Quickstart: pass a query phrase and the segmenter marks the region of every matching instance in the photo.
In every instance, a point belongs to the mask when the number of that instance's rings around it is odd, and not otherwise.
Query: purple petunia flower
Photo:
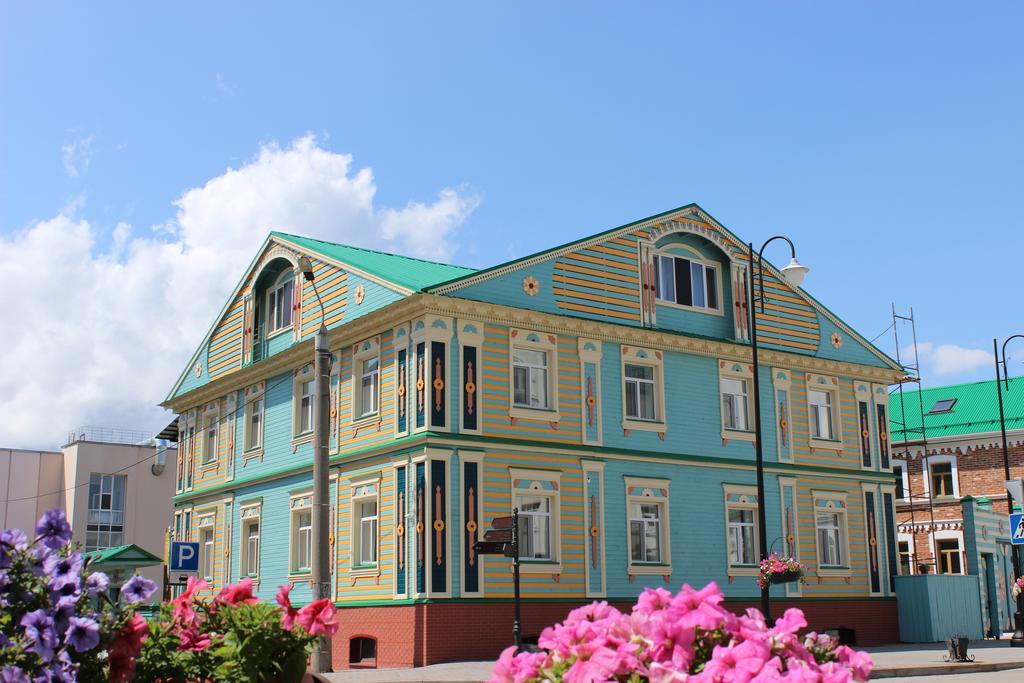
[[[44,573],[50,577],[48,584],[49,589],[61,596],[73,595],[80,590],[80,576],[83,565],[83,558],[81,552],[76,552],[63,558],[54,552],[44,560]]]
[[[109,584],[109,579],[107,575],[102,572],[94,572],[89,575],[86,580],[86,586],[91,597],[107,591]]]
[[[65,636],[65,642],[72,647],[78,652],[85,652],[94,648],[98,645],[100,637],[99,632],[99,627],[96,621],[87,617],[80,617],[72,616],[67,630]]]
[[[55,552],[44,546],[35,546],[30,549],[29,554],[29,568],[33,575],[41,577],[46,574],[45,565],[51,560],[51,556],[55,556]]]
[[[53,620],[42,608],[24,615],[19,623],[24,629],[25,636],[32,642],[30,649],[37,653],[45,662],[49,662],[53,657],[54,651],[58,644],[58,639],[53,627]]]
[[[5,569],[11,567],[14,551],[23,550],[27,545],[27,537],[20,529],[5,529],[0,532],[0,567]]]
[[[41,542],[46,546],[52,549],[58,549],[68,544],[72,537],[72,531],[63,510],[56,508],[45,512],[37,523],[35,531]]]
[[[65,596],[58,599],[53,613],[54,627],[59,637],[63,635],[66,631],[70,623],[70,618],[76,615],[77,604],[77,596]]]
[[[142,602],[151,596],[157,588],[157,584],[141,575],[136,574],[121,588],[120,595],[125,602],[132,603]]]
[[[31,683],[29,676],[20,668],[13,666],[4,666],[2,670],[0,670],[0,683]]]

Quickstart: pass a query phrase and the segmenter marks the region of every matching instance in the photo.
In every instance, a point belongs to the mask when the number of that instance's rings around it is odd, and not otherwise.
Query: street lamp
[[[1024,339],[1024,334],[1015,334],[1006,339],[1000,350],[997,339],[993,339],[993,347],[995,358],[996,383],[1003,454],[1005,479],[1008,486],[1011,478],[1002,393],[1002,387],[1000,381],[1000,363],[1002,367],[1002,375],[1007,391],[1010,389],[1005,350],[1008,343],[1015,338]],[[1024,593],[1016,598],[1016,612],[1014,616],[1014,632],[1010,642],[1011,647],[1024,647]],[[1011,545],[1011,554],[1015,580],[1021,576],[1020,560],[1016,547]],[[1007,506],[1009,514],[1013,514],[1013,497],[1007,489]],[[1010,528],[1010,534],[1014,534],[1014,529]]]
[[[329,525],[329,452],[328,445],[329,413],[329,379],[331,355],[329,349],[327,330],[325,325],[323,304],[315,283],[315,274],[309,257],[301,256],[298,262],[298,267],[307,282],[311,283],[320,308],[320,325],[315,338],[314,372],[315,400],[314,418],[312,516],[312,593],[313,600],[331,597],[330,580],[330,565],[331,561]],[[321,636],[314,643],[312,655],[313,672],[319,673],[332,671],[332,652],[327,637]]]
[[[754,287],[754,250],[751,242],[747,282],[748,305],[752,353],[753,391],[754,399],[752,403],[754,413],[756,466],[758,505],[758,535],[761,559],[765,560],[768,555],[766,521],[766,500],[765,495],[761,420],[759,382],[759,368]],[[791,252],[791,262],[780,271],[787,283],[797,287],[802,283],[809,269],[797,262],[795,254],[795,247],[790,239],[780,234],[767,239],[757,254],[758,272],[760,277],[758,302],[763,313],[765,297],[762,254],[767,245],[778,238],[784,240],[789,244]],[[770,607],[769,588],[767,584],[761,591],[761,609],[766,621],[770,621]]]

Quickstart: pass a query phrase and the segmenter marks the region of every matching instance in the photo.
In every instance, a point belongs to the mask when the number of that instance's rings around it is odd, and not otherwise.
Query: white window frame
[[[246,401],[244,415],[244,451],[249,453],[262,450],[266,418],[266,397],[261,387],[254,387],[246,391]],[[258,432],[254,433],[252,426],[253,418],[257,413],[260,417]]]
[[[512,507],[519,507],[519,497],[546,497],[550,499],[550,526],[549,530],[551,557],[547,559],[521,558],[520,571],[524,573],[562,574],[562,559],[561,500],[561,471],[509,468]],[[543,481],[555,482],[555,490],[544,490],[539,483]],[[521,482],[533,482],[528,488],[518,488],[514,485],[517,480]]]
[[[240,578],[249,577],[258,582],[260,563],[260,552],[262,545],[262,535],[261,504],[257,504],[245,505],[240,508],[240,521],[239,563],[238,572]],[[253,557],[253,550],[250,546],[250,529],[254,524],[256,528],[256,540],[255,557]],[[255,566],[255,572],[248,571],[249,560],[254,560]]]
[[[631,575],[651,575],[662,576],[672,574],[671,521],[670,512],[671,480],[665,479],[623,476],[626,505],[625,515],[626,529],[626,542],[627,572]],[[633,504],[656,504],[660,507],[659,516],[660,537],[659,542],[661,558],[658,562],[633,561],[632,552],[632,508]],[[663,497],[656,497],[652,494],[654,490],[663,490],[668,494]],[[631,490],[640,492],[630,493]]]
[[[89,478],[88,513],[86,533],[86,551],[101,550],[124,545],[125,531],[125,512],[127,505],[127,474],[110,474],[91,472]],[[99,487],[98,498],[93,497],[92,488],[93,478],[96,478]],[[115,503],[116,491],[120,483],[121,490],[121,504],[118,508]],[[115,533],[120,537],[120,543],[114,543],[112,539]],[[96,543],[88,543],[91,535]],[[106,542],[101,542],[101,537]]]
[[[905,542],[908,544],[909,556],[910,575],[917,574],[917,568],[915,565],[915,549],[914,545],[915,541],[913,534],[899,532],[897,535],[896,544],[896,570],[899,575],[903,575],[900,569],[901,565],[901,560],[899,548],[900,544]]]
[[[199,566],[201,578],[213,582],[215,574],[216,552],[216,512],[197,516],[196,515],[200,550],[200,562]]]
[[[371,478],[351,482],[350,515],[350,535],[351,539],[349,561],[351,575],[370,574],[378,574],[380,565],[381,535],[381,517],[380,492],[381,480],[379,474]],[[364,562],[362,556],[362,544],[363,536],[361,510],[362,504],[372,502],[376,504],[375,524],[376,534],[374,541],[374,549],[375,559],[371,562]],[[361,489],[370,487],[371,492],[363,493],[356,493]]]
[[[901,468],[901,482],[903,497],[896,496],[894,490],[894,499],[898,501],[904,501],[912,499],[910,488],[910,483],[906,460],[894,458],[890,458],[890,465],[894,471],[897,466]],[[892,473],[895,475],[895,471]]]
[[[819,375],[807,373],[806,380],[805,405],[808,428],[808,434],[809,444],[812,449],[831,451],[841,453],[844,447],[843,440],[843,426],[838,377]],[[811,402],[811,391],[826,392],[829,396],[829,405],[831,416],[832,438],[822,438],[814,436],[814,406]]]
[[[214,465],[218,462],[220,433],[220,421],[219,408],[216,403],[210,403],[204,412],[202,424],[202,440],[199,465],[203,467]]]
[[[656,263],[655,268],[657,275],[655,282],[655,299],[657,304],[675,308],[720,316],[724,314],[722,279],[723,264],[709,259],[687,245],[676,243],[653,251],[652,258]],[[716,290],[716,307],[689,305],[677,302],[679,292],[675,292],[675,264],[672,260],[674,299],[668,299],[662,298],[661,280],[663,269],[663,259],[674,259],[682,258],[702,266],[702,282],[704,286],[704,297],[707,302],[706,275],[706,269],[711,269],[714,273],[714,278]],[[677,249],[678,253],[669,250]]]
[[[665,433],[667,429],[665,412],[664,351],[623,345],[620,348],[620,396],[622,416],[622,429],[631,430]],[[646,365],[652,367],[654,371],[655,392],[655,420],[641,420],[628,417],[626,411],[627,400],[626,385],[626,364],[633,365]]]
[[[511,328],[509,332],[508,361],[508,383],[509,417],[515,419],[533,420],[556,423],[560,420],[558,391],[559,381],[558,337],[551,333],[521,329]],[[532,351],[540,351],[546,353],[547,365],[547,385],[548,405],[544,407],[532,407],[515,404],[515,373],[514,352],[516,348]]]
[[[265,339],[278,335],[284,331],[293,329],[294,324],[296,296],[295,278],[293,269],[287,267],[267,289],[265,293]],[[288,321],[283,323],[279,326],[274,326],[273,304],[279,297],[278,293],[291,286],[291,301],[287,313]],[[298,295],[301,296],[301,287]]]
[[[381,391],[383,383],[382,360],[380,349],[380,337],[376,336],[353,345],[350,372],[350,397],[351,413],[350,418],[353,424],[357,425],[378,420],[381,413]],[[369,411],[362,404],[362,380],[364,376],[364,364],[372,360],[377,360],[375,393],[376,403]]]
[[[849,506],[848,495],[844,492],[822,491],[813,491],[812,497],[815,544],[815,558],[818,576],[852,576],[852,569],[849,542]],[[841,555],[839,558],[840,564],[822,564],[822,549],[819,538],[819,528],[817,516],[820,512],[824,513],[837,514],[839,519],[838,524],[838,544]],[[818,499],[841,500],[845,503],[842,508],[819,508]]]
[[[293,444],[312,440],[315,420],[316,402],[315,387],[315,376],[312,365],[307,365],[295,372],[293,382],[292,402],[293,406],[292,426]],[[309,430],[301,430],[302,418],[302,397],[303,399],[302,388],[306,382],[310,382],[309,421]]]
[[[934,574],[942,574],[945,572],[940,572],[941,560],[939,556],[939,542],[953,540],[957,541],[960,566],[960,572],[947,575],[967,575],[966,549],[962,530],[940,530],[932,533],[929,538],[934,564]]]
[[[721,421],[721,437],[726,440],[755,441],[755,433],[753,429],[753,370],[751,365],[734,361],[719,360],[718,364],[719,372],[719,406]],[[726,412],[724,407],[725,393],[723,384],[725,380],[733,380],[741,381],[746,384],[745,411],[747,425],[746,429],[737,429],[729,427],[726,422]]]
[[[725,484],[723,488],[724,504],[725,541],[724,545],[729,576],[757,576],[760,559],[760,548],[759,531],[760,517],[758,512],[757,493],[756,487],[741,486]],[[729,549],[729,543],[733,525],[730,519],[731,510],[751,511],[753,515],[753,563],[742,563],[734,562]],[[741,495],[740,501],[730,502],[729,495]]]
[[[312,560],[312,491],[307,491],[290,496],[289,503],[290,508],[289,515],[289,576],[307,576],[311,574]],[[304,567],[300,565],[300,558],[299,545],[302,541],[303,531],[308,528],[306,539],[308,566]],[[302,517],[305,513],[309,515],[309,527],[302,524]]]
[[[952,479],[952,486],[953,496],[946,496],[936,497],[936,499],[947,500],[951,500],[960,499],[961,495],[959,483],[957,455],[953,454],[921,456],[922,468],[925,472],[924,481],[924,497],[931,497],[932,485],[932,467],[937,464],[950,464]]]

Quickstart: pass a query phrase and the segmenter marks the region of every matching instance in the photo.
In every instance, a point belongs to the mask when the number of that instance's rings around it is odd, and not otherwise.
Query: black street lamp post
[[[995,358],[996,383],[1000,425],[1002,441],[1005,480],[1009,482],[1011,477],[1002,392],[1002,388],[1000,380],[1000,365],[1002,365],[1002,377],[1008,391],[1010,390],[1005,351],[1007,343],[1016,338],[1024,339],[1024,334],[1016,334],[1005,339],[1000,350],[997,339],[993,339],[993,347]],[[1016,598],[1016,612],[1014,616],[1014,632],[1010,642],[1011,647],[1024,647],[1024,592]],[[1015,580],[1021,577],[1020,559],[1016,547],[1011,545],[1011,555]],[[1008,514],[1013,514],[1013,497],[1007,489],[1007,506]],[[1014,529],[1010,528],[1010,534],[1014,534]]]
[[[764,475],[759,381],[759,367],[754,286],[754,250],[751,242],[749,254],[747,285],[751,350],[752,348],[753,396],[752,406],[754,414],[755,440],[755,456],[758,503],[758,537],[761,561],[768,557],[766,520],[766,505]],[[791,252],[791,261],[781,272],[786,281],[795,287],[800,285],[809,269],[797,262],[795,255],[795,247],[790,239],[780,234],[768,239],[757,253],[757,261],[759,278],[759,295],[756,300],[760,305],[763,313],[765,299],[762,254],[769,243],[777,239],[785,240],[789,244]],[[765,586],[761,591],[761,610],[766,620],[770,622],[770,608],[769,587]]]

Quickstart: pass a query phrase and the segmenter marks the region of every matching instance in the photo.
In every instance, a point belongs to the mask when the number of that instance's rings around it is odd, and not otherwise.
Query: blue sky
[[[483,267],[694,201],[739,235],[757,242],[781,231],[794,239],[801,259],[812,268],[805,287],[870,339],[890,325],[890,303],[916,310],[928,384],[989,378],[991,338],[1024,331],[1018,284],[1024,229],[1019,205],[1024,169],[1024,43],[1018,38],[1024,10],[1019,4],[891,3],[446,3],[384,4],[167,3],[163,9],[126,3],[3,3],[0,12],[0,260],[10,278],[19,263],[76,243],[45,267],[47,277],[84,289],[87,302],[60,309],[60,289],[27,285],[17,294],[32,329],[88,350],[98,370],[80,402],[61,404],[57,417],[152,428],[163,416],[132,405],[159,401],[240,272],[235,250],[247,261],[269,228],[279,227]],[[118,345],[118,318],[103,312],[163,309],[164,341],[146,346],[144,358],[162,358],[146,388],[120,400],[110,397],[137,359],[103,349]],[[13,342],[4,371],[39,362],[40,340],[24,334]],[[165,291],[181,279],[209,285],[185,308]],[[0,432],[17,443],[42,439],[53,426],[27,418],[25,430]],[[21,402],[46,395],[43,384],[34,390],[4,388]],[[132,278],[91,292],[94,282],[123,272]],[[257,197],[266,211],[231,212]],[[318,191],[341,193],[318,208]],[[359,231],[342,226],[349,206]]]

